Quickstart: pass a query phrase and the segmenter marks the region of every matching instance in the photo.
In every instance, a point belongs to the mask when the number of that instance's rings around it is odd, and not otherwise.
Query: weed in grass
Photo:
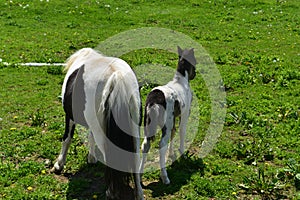
[[[284,172],[286,177],[290,179],[294,180],[294,183],[297,190],[300,190],[300,163],[297,163],[296,160],[291,158],[291,159],[288,160],[287,164],[287,168],[284,168],[283,172]]]
[[[46,117],[45,116],[42,112],[43,111],[37,110],[33,115],[32,113],[30,118],[32,122],[31,121],[31,126],[41,126],[45,125],[45,121]]]
[[[264,163],[257,167],[256,173],[251,176],[244,176],[244,183],[239,185],[239,187],[245,191],[247,193],[258,195],[259,195],[261,199],[278,199],[287,198],[284,194],[283,189],[285,186],[276,175],[277,174],[271,173],[267,173],[266,167]]]
[[[234,154],[236,155],[237,159],[244,160],[244,163],[248,165],[257,165],[258,162],[270,161],[274,160],[275,154],[274,150],[271,144],[271,139],[273,135],[272,131],[264,130],[266,131],[261,132],[259,131],[254,133],[261,133],[251,137],[247,136],[247,140],[238,142],[234,150]],[[250,132],[249,132],[249,134],[254,134]]]

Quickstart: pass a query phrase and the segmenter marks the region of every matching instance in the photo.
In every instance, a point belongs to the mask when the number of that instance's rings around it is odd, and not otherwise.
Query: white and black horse
[[[140,176],[138,172],[139,156],[139,125],[141,118],[139,87],[136,77],[129,65],[123,60],[116,58],[104,56],[92,49],[88,48],[84,48],[72,55],[68,60],[66,68],[67,72],[62,87],[62,100],[65,113],[65,131],[62,143],[62,149],[52,170],[54,172],[58,173],[62,171],[66,160],[66,155],[74,133],[75,124],[80,124],[86,127],[90,130],[89,141],[90,145],[90,149],[88,157],[88,162],[96,162],[95,153],[95,145],[98,146],[103,155],[103,159],[106,165],[105,178],[107,187],[106,194],[107,199],[123,199],[128,190],[129,182],[133,176],[135,184],[135,199],[142,200],[143,196],[142,188],[140,184]]]
[[[144,131],[145,137],[142,146],[143,158],[139,169],[141,174],[143,174],[144,166],[148,152],[150,148],[150,144],[156,133],[158,125],[162,131],[162,136],[159,144],[160,152],[160,156],[161,178],[164,184],[170,184],[166,169],[166,154],[169,140],[171,139],[169,150],[170,157],[174,160],[176,156],[173,147],[173,140],[175,132],[175,118],[180,117],[179,127],[180,139],[180,154],[183,154],[184,150],[184,142],[187,122],[190,112],[190,108],[192,100],[192,92],[189,85],[190,80],[194,79],[196,72],[195,70],[196,62],[193,49],[183,50],[179,46],[178,49],[179,59],[176,73],[172,81],[165,85],[156,87],[148,94],[146,101],[144,117]]]

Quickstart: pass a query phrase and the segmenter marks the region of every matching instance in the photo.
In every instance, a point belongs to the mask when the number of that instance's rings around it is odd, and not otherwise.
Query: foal
[[[164,184],[170,184],[166,169],[166,161],[165,159],[169,140],[171,139],[169,150],[170,157],[174,160],[175,158],[175,154],[173,148],[173,140],[175,133],[175,118],[180,117],[179,129],[180,137],[180,154],[183,154],[184,150],[184,140],[186,131],[186,127],[189,115],[192,98],[192,92],[189,85],[189,81],[194,79],[196,74],[195,69],[196,61],[193,49],[187,50],[183,50],[178,46],[178,51],[179,57],[177,70],[172,81],[165,85],[156,87],[149,93],[146,100],[144,122],[144,131],[145,137],[142,146],[143,157],[139,169],[141,174],[143,174],[144,166],[147,154],[150,148],[151,141],[153,140],[157,130],[158,125],[162,131],[162,137],[159,144],[160,152],[160,157],[161,179]]]
[[[62,171],[66,161],[66,157],[74,132],[75,124],[80,124],[90,129],[90,150],[88,158],[88,162],[95,162],[95,145],[97,144],[104,157],[104,161],[106,165],[105,177],[107,188],[106,195],[107,199],[124,199],[124,195],[127,193],[130,178],[134,176],[135,186],[135,199],[142,200],[143,196],[142,188],[140,184],[140,175],[137,173],[139,161],[139,140],[140,100],[138,84],[136,77],[129,65],[123,60],[116,58],[104,56],[90,48],[84,48],[72,55],[69,59],[66,67],[67,73],[62,87],[63,107],[66,115],[65,132],[63,139],[61,152],[57,159],[52,171],[57,173]]]

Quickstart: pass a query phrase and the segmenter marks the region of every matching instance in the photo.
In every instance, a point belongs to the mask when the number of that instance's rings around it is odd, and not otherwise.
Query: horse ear
[[[183,50],[178,46],[177,45],[178,53],[179,57],[182,56]]]
[[[196,59],[195,58],[194,52],[194,48],[190,48],[192,49],[189,49],[189,56],[191,56],[190,59],[192,60],[190,60],[193,65],[195,66],[197,63]]]

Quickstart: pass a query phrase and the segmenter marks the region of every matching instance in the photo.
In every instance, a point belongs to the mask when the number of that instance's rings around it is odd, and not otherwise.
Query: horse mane
[[[81,49],[76,52],[67,59],[66,65],[64,69],[65,72],[67,72],[77,59],[80,57],[79,61],[80,59],[81,61],[85,59],[89,56],[93,54],[97,54],[103,56],[101,53],[91,48],[84,48],[82,49]]]

